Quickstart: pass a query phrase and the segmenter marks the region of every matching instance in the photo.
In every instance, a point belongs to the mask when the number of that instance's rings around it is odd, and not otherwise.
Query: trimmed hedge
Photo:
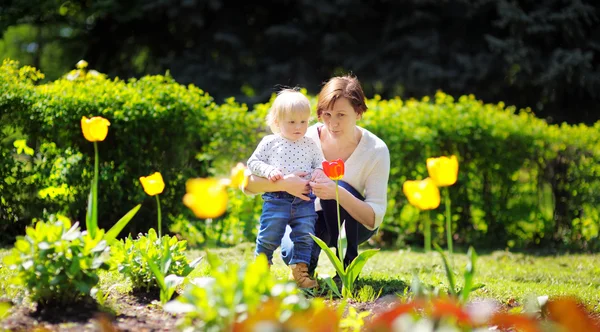
[[[188,242],[215,242],[227,244],[254,240],[261,200],[232,191],[228,214],[209,224],[203,221],[190,224],[185,221],[194,219],[181,202],[185,189],[184,182],[191,177],[225,174],[238,161],[245,162],[262,136],[269,132],[263,121],[271,102],[255,105],[252,110],[230,98],[218,105],[208,93],[196,87],[179,85],[169,75],[147,76],[137,80],[111,80],[96,72],[79,69],[52,83],[40,85],[33,84],[39,74],[30,68],[19,68],[15,62],[5,62],[0,71],[0,128],[13,128],[17,135],[1,144],[3,157],[0,169],[2,184],[2,219],[12,210],[9,220],[27,222],[32,218],[62,212],[77,220],[84,220],[85,202],[91,178],[93,146],[83,138],[79,125],[82,116],[100,115],[112,121],[107,139],[100,143],[100,227],[107,227],[137,203],[144,201],[143,207],[133,220],[129,232],[145,232],[156,221],[154,201],[145,195],[137,178],[160,170],[167,186],[160,200],[172,230],[194,237]],[[485,104],[472,96],[462,96],[457,100],[441,92],[421,100],[382,99],[377,96],[367,101],[369,108],[360,124],[382,138],[390,148],[392,165],[390,177],[388,211],[382,228],[381,239],[411,244],[423,241],[419,213],[408,204],[402,192],[404,180],[427,177],[426,157],[457,154],[460,165],[458,183],[449,188],[456,243],[495,246],[563,245],[587,249],[598,249],[600,173],[600,122],[594,126],[549,125],[527,109],[520,110],[500,104]],[[15,169],[16,152],[12,144],[21,134],[37,154]],[[434,240],[443,245],[444,206],[430,212],[434,225]],[[7,177],[18,179],[8,184]]]
[[[459,181],[449,189],[455,233],[458,242],[488,246],[523,246],[555,243],[574,244],[588,248],[598,248],[598,206],[600,183],[600,122],[593,127],[549,125],[544,121],[535,117],[529,109],[520,110],[500,104],[485,104],[471,96],[462,96],[457,100],[439,91],[432,99],[426,97],[421,100],[381,100],[376,97],[368,102],[370,110],[365,114],[363,125],[385,140],[391,152],[391,168],[388,211],[383,229],[397,233],[399,240],[412,241],[421,239],[417,211],[408,205],[402,191],[402,183],[408,179],[427,177],[426,157],[456,154],[459,159]],[[436,241],[443,243],[444,204],[430,213],[437,230]]]
[[[138,178],[160,170],[166,183],[166,189],[161,195],[163,213],[171,217],[181,215],[192,217],[181,201],[185,191],[185,182],[189,177],[208,176],[217,165],[231,164],[252,152],[252,146],[246,147],[246,138],[251,138],[255,129],[247,125],[245,106],[237,104],[231,100],[218,106],[207,93],[197,87],[180,85],[169,76],[147,76],[137,80],[110,80],[101,74],[83,69],[74,70],[63,78],[52,83],[35,86],[21,80],[13,62],[6,62],[2,68],[2,85],[10,86],[10,93],[2,93],[0,108],[4,114],[2,126],[13,126],[19,128],[37,153],[32,171],[39,174],[37,186],[46,196],[39,204],[49,201],[61,207],[48,213],[61,212],[76,220],[85,220],[85,209],[93,168],[93,145],[84,139],[80,126],[82,116],[103,116],[111,122],[106,140],[98,144],[100,163],[99,188],[99,226],[104,227],[111,225],[136,204],[147,200],[132,222],[129,230],[133,233],[145,231],[156,223],[154,200],[148,198],[141,187]]]

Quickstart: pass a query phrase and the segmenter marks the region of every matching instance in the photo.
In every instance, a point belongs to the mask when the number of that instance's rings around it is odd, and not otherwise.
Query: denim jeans
[[[315,226],[315,235],[326,243],[330,247],[335,247],[337,252],[337,241],[339,234],[338,230],[337,207],[336,200],[321,200],[321,204],[322,210],[317,212],[318,217]],[[358,246],[369,239],[377,230],[371,231],[357,221],[340,206],[340,222],[344,223],[347,241],[348,244],[344,261],[344,266],[347,267],[358,255]],[[296,248],[294,243],[290,238],[291,230],[286,230],[281,245],[282,248],[281,253],[283,261],[287,264],[292,264],[292,258],[295,254]],[[309,273],[312,275],[316,269],[321,249],[317,244],[313,244],[309,265]],[[338,181],[339,186],[344,188],[357,198],[364,201],[364,197],[349,184],[343,181]]]
[[[271,265],[273,253],[280,245],[287,228],[291,229],[287,234],[288,240],[294,244],[294,252],[288,259],[287,264],[305,263],[309,264],[311,256],[311,252],[314,242],[309,234],[314,234],[317,215],[314,208],[314,202],[315,196],[312,196],[310,201],[305,201],[290,194],[285,192],[271,192],[262,195],[263,201],[263,207],[260,219],[260,228],[257,237],[255,255],[265,254]]]

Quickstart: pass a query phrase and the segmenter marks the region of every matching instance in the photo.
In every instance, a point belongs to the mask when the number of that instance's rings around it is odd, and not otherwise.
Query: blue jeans
[[[337,249],[337,242],[339,234],[338,230],[337,207],[336,200],[321,200],[321,204],[322,210],[317,212],[318,217],[315,226],[315,235],[329,246]],[[348,246],[344,260],[344,266],[347,267],[358,255],[358,246],[369,239],[377,230],[371,231],[357,221],[340,206],[340,221],[344,222],[347,241]],[[281,253],[283,261],[287,264],[292,264],[292,257],[295,255],[296,247],[294,243],[290,238],[291,231],[287,229],[281,244],[282,249]],[[317,266],[319,255],[322,249],[315,243],[312,248],[309,266],[309,273],[312,275]],[[343,181],[338,181],[339,186],[344,188],[353,195],[364,202],[364,197],[350,185]]]
[[[305,201],[286,192],[270,192],[262,195],[263,201],[263,207],[260,219],[260,228],[257,237],[255,255],[265,254],[271,265],[273,253],[280,245],[283,237],[286,232],[286,227],[290,229],[287,237],[294,245],[294,252],[288,259],[287,264],[306,263],[308,266],[311,256],[311,252],[314,242],[309,234],[314,234],[317,215],[314,208],[314,201],[315,197],[313,194],[310,201]]]

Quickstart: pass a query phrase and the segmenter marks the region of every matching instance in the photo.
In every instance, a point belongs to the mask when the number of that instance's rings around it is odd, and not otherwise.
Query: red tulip
[[[330,161],[323,161],[322,164],[324,173],[331,179],[334,180],[339,180],[343,178],[345,169],[344,162],[340,159],[336,159],[338,160]]]

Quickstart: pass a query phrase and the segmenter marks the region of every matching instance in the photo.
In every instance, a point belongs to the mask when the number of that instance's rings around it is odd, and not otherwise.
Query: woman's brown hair
[[[345,98],[349,100],[357,115],[362,115],[367,109],[365,102],[365,96],[361,85],[359,81],[356,77],[349,75],[337,76],[330,79],[322,88],[318,96],[317,115],[319,119],[324,111],[332,109],[336,101],[341,98]]]

